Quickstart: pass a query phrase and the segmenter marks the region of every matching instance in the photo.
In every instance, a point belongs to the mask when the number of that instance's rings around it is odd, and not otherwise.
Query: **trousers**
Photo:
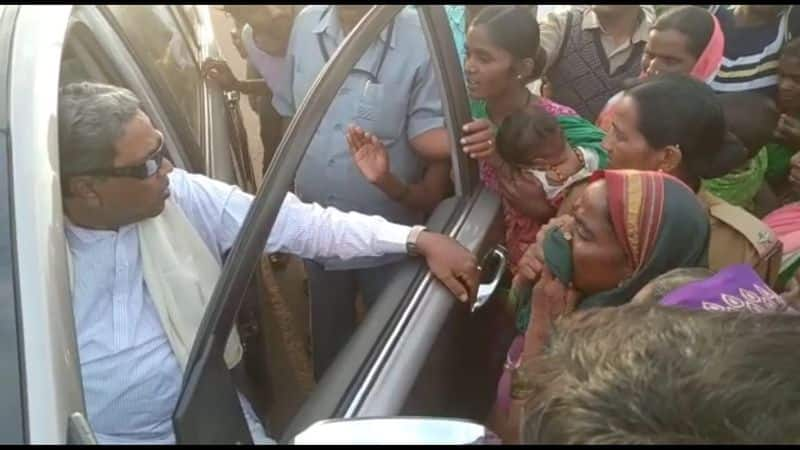
[[[318,381],[354,332],[356,327],[355,299],[360,292],[365,308],[369,309],[380,295],[400,263],[398,262],[371,268],[346,270],[325,270],[322,265],[312,260],[304,260],[309,286],[312,342],[312,350],[315,380]]]

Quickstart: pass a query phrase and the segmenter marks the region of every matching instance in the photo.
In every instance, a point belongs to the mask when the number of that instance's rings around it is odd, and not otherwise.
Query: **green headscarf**
[[[702,188],[706,189],[713,194],[729,203],[752,211],[754,206],[754,198],[761,187],[764,181],[768,166],[768,152],[767,148],[762,148],[747,164],[745,168],[718,178],[703,180],[702,184]]]

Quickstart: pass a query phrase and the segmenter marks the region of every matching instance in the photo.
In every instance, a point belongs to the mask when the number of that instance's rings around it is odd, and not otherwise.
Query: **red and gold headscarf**
[[[681,181],[670,175],[658,172],[626,170],[597,171],[591,180],[606,179],[608,207],[613,227],[618,240],[634,267],[634,274],[617,289],[594,295],[582,301],[581,306],[608,306],[627,303],[642,286],[660,274],[679,267],[703,267],[707,265],[707,253],[710,231],[708,215],[697,199],[695,193]]]

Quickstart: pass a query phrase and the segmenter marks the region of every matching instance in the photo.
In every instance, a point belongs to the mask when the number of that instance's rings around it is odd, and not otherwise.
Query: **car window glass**
[[[144,7],[137,5],[129,6],[108,6],[109,9],[130,42],[139,61],[149,69],[148,71],[167,92],[179,109],[176,113],[182,117],[172,117],[172,121],[184,121],[191,131],[191,135],[198,139],[202,134],[204,118],[202,103],[202,84],[195,56],[185,40],[185,36],[172,16],[167,6],[155,5]],[[204,168],[204,159],[202,154],[191,154],[193,168]]]

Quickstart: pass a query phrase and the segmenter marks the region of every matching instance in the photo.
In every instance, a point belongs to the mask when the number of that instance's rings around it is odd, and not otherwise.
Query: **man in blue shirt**
[[[414,10],[406,9],[399,13],[360,59],[344,83],[317,130],[295,177],[295,192],[303,200],[350,211],[379,215],[398,223],[409,224],[422,222],[425,211],[413,207],[419,201],[409,197],[427,195],[436,203],[445,197],[449,188],[449,149],[438,85],[419,18]],[[315,376],[319,378],[355,329],[355,300],[359,292],[367,308],[376,299],[393,273],[397,258],[390,256],[379,258],[363,258],[347,261],[333,259],[306,261],[309,283]],[[343,40],[368,10],[370,6],[315,5],[307,7],[296,17],[290,38],[286,59],[286,73],[273,95],[273,106],[288,123],[323,67]],[[404,186],[392,196],[366,180],[352,159],[345,136],[350,125],[355,125],[380,139],[386,148],[394,177]],[[410,188],[421,183],[429,170],[442,175],[434,192]]]

